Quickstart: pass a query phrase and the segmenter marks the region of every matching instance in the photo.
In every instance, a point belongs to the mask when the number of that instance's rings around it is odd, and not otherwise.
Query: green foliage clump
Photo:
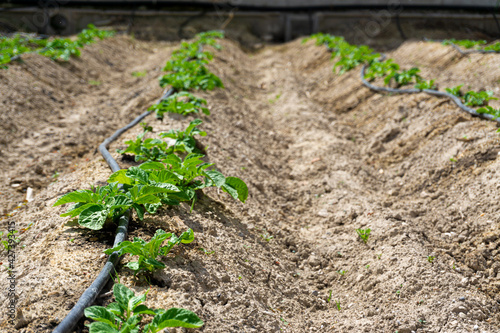
[[[454,87],[449,88],[445,88],[446,91],[451,94],[457,97],[462,97],[461,89],[463,85],[459,85]]]
[[[122,254],[128,254],[139,257],[138,261],[130,262],[125,266],[134,271],[134,275],[144,271],[149,272],[153,272],[156,270],[165,268],[165,264],[157,259],[160,256],[166,256],[174,246],[181,243],[188,244],[194,240],[194,234],[192,229],[189,229],[183,233],[178,237],[173,233],[168,233],[163,230],[157,229],[155,234],[149,242],[137,237],[134,238],[133,242],[127,241],[121,242],[115,247],[105,250],[104,253],[109,255],[117,251],[121,257]],[[162,246],[165,240],[170,237],[166,246]]]
[[[5,37],[0,37],[0,68],[7,68],[6,64],[10,63],[13,57],[17,56],[30,51],[32,49],[30,44],[32,39],[18,35],[11,38]]]
[[[423,81],[425,80],[419,80],[415,86],[416,89],[422,90],[427,89],[434,90],[436,89],[435,80]]]
[[[69,61],[70,56],[79,57],[81,53],[80,50],[81,46],[77,41],[73,41],[70,39],[54,39],[46,43],[44,48],[38,51],[38,53],[44,56],[49,57],[53,60]]]
[[[117,152],[121,154],[128,154],[135,155],[135,161],[159,161],[167,157],[171,154],[177,152],[183,153],[200,152],[196,147],[196,142],[195,135],[206,136],[206,132],[202,131],[197,128],[197,126],[203,123],[200,119],[194,119],[184,131],[174,130],[167,132],[160,133],[160,137],[165,138],[170,138],[174,140],[173,144],[170,145],[166,142],[162,140],[153,138],[143,138],[147,133],[152,131],[152,127],[148,126],[144,123],[142,123],[144,130],[144,132],[138,135],[135,140],[129,140],[124,142],[129,146],[122,150],[118,149]]]
[[[171,71],[171,73],[165,75],[160,78],[160,86],[165,87],[170,84],[175,90],[191,90],[195,89],[208,90],[212,90],[217,87],[223,88],[224,86],[221,80],[214,74],[209,71],[201,62],[193,61],[177,61],[173,63],[168,63],[164,70],[167,71]]]
[[[370,64],[378,58],[380,57],[380,54],[376,53],[372,49],[365,45],[359,46],[349,44],[343,37],[333,36],[327,34],[319,33],[318,34],[314,34],[307,38],[303,39],[303,43],[307,42],[308,40],[315,39],[318,46],[321,45],[326,44],[328,48],[332,51],[332,59],[339,58],[335,64],[333,70],[335,73],[337,68],[339,69],[338,74],[340,75],[355,68],[359,65],[366,63]]]
[[[155,111],[157,119],[163,119],[165,113],[175,113],[180,114],[185,116],[193,113],[197,113],[201,112],[207,115],[210,115],[210,111],[206,106],[207,103],[205,99],[199,98],[190,93],[185,91],[181,91],[173,94],[167,98],[161,101],[157,104],[152,105],[147,111]]]
[[[173,145],[172,145],[167,149],[167,153],[180,152],[185,152],[190,153],[195,152],[199,152],[199,150],[196,146],[196,140],[194,137],[195,135],[206,136],[206,132],[200,130],[196,127],[202,124],[202,121],[200,119],[196,119],[191,121],[189,126],[183,131],[175,130],[171,130],[167,132],[160,133],[160,137],[165,138],[169,138],[175,140]]]
[[[478,108],[476,111],[477,113],[482,114],[489,114],[493,116],[493,120],[494,119],[500,118],[500,109],[496,109],[490,106],[483,106],[485,107]]]
[[[223,33],[214,31],[198,34],[195,41],[191,43],[183,42],[179,50],[175,51],[163,70],[169,73],[160,78],[160,85],[163,87],[170,85],[177,90],[191,90],[196,89],[207,90],[211,90],[217,87],[224,87],[222,81],[215,74],[211,73],[205,65],[213,58],[213,54],[207,51],[202,51],[202,46],[206,45],[210,45],[220,50],[220,45],[216,42],[215,38],[223,38]]]
[[[384,82],[387,86],[393,78],[394,80],[398,86],[401,86],[406,85],[412,83],[413,80],[417,83],[423,79],[419,76],[420,69],[415,67],[408,70],[402,70],[401,72],[395,71],[390,72],[386,77],[385,76]]]
[[[388,59],[381,62],[377,60],[373,61],[367,68],[365,74],[365,79],[372,81],[373,80],[378,77],[383,77],[392,72],[399,70],[399,64],[395,63],[393,59]]]
[[[132,167],[115,172],[108,179],[109,185],[93,187],[89,190],[78,190],[67,194],[58,199],[54,206],[70,203],[74,203],[63,216],[78,217],[78,223],[83,226],[95,230],[102,229],[107,221],[122,215],[127,209],[134,209],[138,217],[142,220],[146,212],[153,214],[163,205],[177,205],[183,201],[190,201],[194,204],[196,197],[196,191],[209,187],[218,187],[235,199],[245,203],[248,196],[248,188],[242,180],[236,177],[226,177],[217,170],[207,170],[214,165],[200,160],[205,155],[192,153],[186,156],[184,160],[173,154],[169,155],[161,162],[150,161],[142,164],[138,167]],[[123,191],[119,189],[118,184],[122,184]]]
[[[132,208],[136,210],[138,217],[142,220],[145,210],[153,214],[159,205],[163,196],[167,196],[167,193],[174,193],[180,191],[174,185],[166,183],[150,183],[146,185],[139,183],[129,187],[124,193],[119,188],[117,182],[110,182],[110,184],[103,186],[93,186],[88,190],[77,190],[64,195],[55,202],[53,206],[57,206],[69,203],[74,203],[63,216],[75,217],[78,216],[78,223],[83,226],[93,230],[98,230],[102,229],[107,221],[123,215],[125,211]]]
[[[24,37],[20,35],[16,35],[12,38],[4,37],[0,37],[0,68],[7,68],[6,64],[12,61],[13,57],[29,52],[36,52],[44,56],[49,57],[53,60],[63,61],[67,61],[72,57],[79,57],[81,52],[80,49],[87,45],[92,43],[99,39],[110,37],[115,35],[114,31],[98,29],[93,24],[89,24],[88,27],[78,34],[76,40],[65,38],[56,38],[48,40],[44,39],[37,39],[30,37]]]
[[[368,229],[363,229],[359,228],[361,229],[356,229],[356,231],[358,235],[365,244],[367,243],[369,236],[371,232],[371,229],[367,228]]]
[[[500,42],[496,42],[496,43],[491,44],[484,47],[483,50],[487,51],[491,51],[500,52]]]
[[[157,333],[169,327],[200,328],[205,323],[194,313],[188,310],[179,308],[171,308],[166,311],[162,309],[152,310],[142,303],[146,302],[147,291],[146,294],[136,296],[135,293],[122,284],[115,284],[113,287],[113,292],[116,302],[110,303],[107,307],[97,306],[92,306],[85,309],[84,314],[88,318],[95,321],[87,325],[90,333]],[[151,322],[145,326],[141,323],[145,315],[154,316]]]
[[[494,97],[493,96],[493,92],[491,91],[481,91],[477,92],[473,91],[468,91],[468,92],[464,94],[463,98],[465,106],[482,106],[487,105],[489,100],[498,100],[498,98]]]
[[[451,45],[453,44],[466,48],[466,49],[477,48],[481,45],[487,44],[485,40],[467,40],[447,39],[449,40],[445,40],[441,43],[444,45]]]
[[[215,165],[203,161],[204,155],[199,153],[194,135],[206,136],[205,132],[196,127],[203,122],[195,118],[184,131],[174,130],[159,134],[163,138],[169,138],[175,141],[171,145],[160,139],[144,137],[152,128],[143,123],[144,131],[134,140],[125,141],[128,147],[117,151],[123,154],[129,153],[135,155],[136,161],[145,161],[139,166],[117,171],[108,178],[109,186],[93,187],[89,190],[79,190],[67,194],[58,199],[54,206],[70,203],[75,203],[63,216],[77,217],[80,225],[96,230],[102,229],[106,222],[120,216],[129,209],[133,209],[141,221],[146,213],[153,214],[163,205],[177,205],[181,202],[191,201],[193,206],[197,198],[196,192],[208,187],[218,187],[238,201],[245,202],[248,196],[248,186],[238,177],[225,177],[220,171],[209,169]],[[203,64],[213,57],[209,53],[200,51],[200,45],[209,45],[220,48],[214,38],[224,36],[219,32],[208,32],[197,35],[197,40],[192,43],[182,43],[181,52],[176,52],[166,68],[176,75],[183,76],[181,85],[173,84],[180,89],[211,89],[215,86],[223,86],[219,78],[208,72]],[[209,115],[205,100],[196,97],[185,91],[180,91],[149,109],[156,111],[160,118],[164,112],[172,112],[184,114],[202,112]],[[174,153],[188,153],[183,159]]]

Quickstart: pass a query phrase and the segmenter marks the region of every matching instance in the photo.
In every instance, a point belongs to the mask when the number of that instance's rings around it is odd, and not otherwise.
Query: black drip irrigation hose
[[[477,53],[481,54],[496,53],[500,53],[500,52],[493,50],[480,50],[476,49],[470,50],[465,50],[459,47],[459,46],[452,42],[448,41],[448,45],[452,46],[455,50],[459,52],[460,54],[465,55]],[[435,40],[423,37],[424,41],[429,42],[434,42],[441,43],[445,41],[443,40]]]
[[[84,313],[85,308],[91,306],[103,288],[107,283],[112,274],[115,272],[115,268],[119,261],[120,257],[118,252],[114,252],[109,256],[105,265],[90,287],[86,289],[75,305],[58,326],[54,329],[53,333],[67,333],[72,331]],[[131,122],[125,126],[119,129],[112,135],[104,140],[99,146],[99,151],[113,172],[119,171],[121,169],[117,162],[111,155],[107,148],[114,141],[119,138],[122,134],[136,125],[152,112],[146,111],[137,117]],[[113,246],[115,248],[118,244],[126,239],[128,226],[130,219],[131,211],[127,210],[124,215],[118,217],[118,225]],[[174,89],[170,89],[164,93],[157,103],[159,103],[170,96],[174,93]]]
[[[498,51],[492,50],[464,50],[457,45],[451,42],[448,44],[450,45],[461,54],[464,55],[478,53],[482,54],[493,53],[499,53]]]
[[[423,92],[432,95],[440,97],[447,97],[451,99],[459,108],[473,116],[481,118],[487,120],[491,120],[495,121],[500,124],[500,118],[496,118],[489,114],[478,113],[477,111],[464,105],[458,97],[447,92],[443,92],[435,90],[429,89],[398,89],[383,87],[376,86],[372,84],[365,79],[365,72],[368,65],[364,64],[361,71],[360,76],[363,84],[370,89],[377,92],[398,93],[396,94],[409,93],[419,93]],[[385,59],[385,55],[382,55],[379,61],[383,61]]]

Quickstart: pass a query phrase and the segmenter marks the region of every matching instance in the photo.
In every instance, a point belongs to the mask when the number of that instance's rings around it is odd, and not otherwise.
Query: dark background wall
[[[392,0],[388,1],[334,0],[232,0],[218,1],[202,0],[180,1],[128,1],[98,0],[82,1],[60,0],[11,0],[0,3],[0,31],[6,32],[19,31],[31,31],[48,34],[68,35],[78,32],[89,23],[100,25],[112,25],[116,28],[132,33],[138,38],[174,40],[191,37],[195,32],[211,29],[225,29],[230,37],[249,45],[257,45],[263,42],[280,42],[321,31],[344,36],[352,42],[384,45],[390,47],[395,46],[405,39],[438,38],[464,38],[493,40],[500,36],[498,0],[467,1],[463,0]]]

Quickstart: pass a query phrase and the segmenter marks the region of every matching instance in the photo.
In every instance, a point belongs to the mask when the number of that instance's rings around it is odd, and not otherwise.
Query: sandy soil
[[[168,267],[155,275],[151,286],[135,280],[126,268],[119,271],[120,281],[140,293],[150,288],[147,304],[152,307],[182,306],[196,312],[206,323],[200,332],[499,332],[500,248],[498,181],[500,141],[494,123],[475,119],[460,111],[451,102],[422,94],[400,96],[375,94],[361,85],[358,69],[343,76],[334,76],[326,49],[298,41],[266,48],[256,54],[244,54],[236,43],[225,40],[211,67],[225,84],[227,89],[204,93],[212,112],[201,127],[210,134],[201,140],[211,161],[225,174],[241,177],[249,184],[250,196],[246,204],[234,202],[224,193],[209,189],[191,214],[187,206],[165,208],[157,215],[131,222],[130,236],[151,237],[156,228],[179,232],[192,227],[197,240],[162,259]],[[101,252],[112,243],[113,229],[97,233],[67,225],[68,219],[59,217],[64,208],[50,208],[57,198],[66,192],[105,181],[110,173],[102,158],[92,152],[104,130],[88,135],[93,138],[80,160],[66,159],[79,165],[36,193],[35,200],[1,225],[14,220],[18,228],[34,225],[21,235],[23,248],[17,247],[18,327],[9,326],[3,313],[2,332],[49,332],[58,324],[107,260]],[[89,116],[60,132],[59,147],[63,147],[67,133],[81,133],[109,124],[117,127],[145,109],[161,94],[154,72],[142,79],[131,79],[131,70],[160,68],[172,49],[122,38],[97,44],[85,56],[88,62],[73,62],[63,67],[35,57],[1,75],[31,76],[30,68],[42,69],[52,67],[71,78],[74,68],[90,70],[96,65],[104,86],[85,88],[74,98],[76,107],[67,104],[64,85],[51,88],[63,101],[60,112],[67,117],[72,109]],[[420,66],[427,77],[435,77],[442,88],[465,82],[475,89],[484,88],[497,91],[500,72],[500,57],[492,55],[461,57],[450,48],[436,44],[409,41],[389,54],[400,64]],[[119,50],[125,45],[137,45],[135,51],[120,58],[127,70],[115,71],[93,61],[102,50]],[[184,128],[191,118],[179,121],[167,118],[162,123],[151,117],[147,119],[156,132]],[[46,118],[19,127],[26,133],[54,127]],[[355,228],[372,228],[367,245],[360,241]],[[113,151],[141,131],[137,127],[111,147]],[[31,147],[32,154],[48,160],[63,161]],[[35,106],[22,105],[17,110],[26,116]],[[12,148],[11,162],[24,151]],[[17,83],[27,91],[32,89],[27,80]],[[32,94],[45,101],[51,100],[39,91]],[[1,293],[0,304],[7,306],[6,293]],[[113,299],[102,296],[97,303],[106,304]],[[6,281],[7,271],[0,272],[0,281]],[[87,332],[81,322],[76,332]],[[123,167],[130,166],[116,155]],[[215,252],[206,255],[200,248]],[[13,108],[17,103],[3,102]],[[77,154],[72,146],[66,151]],[[427,256],[436,257],[431,264]],[[106,106],[114,98],[114,106]]]

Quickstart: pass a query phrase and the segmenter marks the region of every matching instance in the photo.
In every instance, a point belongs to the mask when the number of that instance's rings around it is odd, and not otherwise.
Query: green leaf
[[[148,184],[148,173],[144,170],[141,169],[137,167],[130,167],[126,172],[126,176],[133,178],[140,182],[140,183],[145,185]]]
[[[162,314],[156,315],[151,324],[153,333],[159,332],[161,330],[165,328],[172,327],[198,328],[205,324],[196,314],[188,310],[179,308],[172,308]]]
[[[125,242],[120,242],[116,247],[105,250],[104,253],[109,255],[118,250],[120,254],[127,253],[128,253],[132,255],[142,255],[143,253],[143,247],[144,246],[139,243],[127,241],[123,241]]]
[[[109,324],[110,326],[114,328],[118,328],[115,323],[116,323],[116,316],[110,311],[104,307],[100,306],[92,306],[85,309],[84,313],[86,317],[94,320],[97,321]]]
[[[95,205],[95,203],[86,203],[80,202],[71,207],[66,213],[59,215],[62,217],[70,216],[71,217],[75,217],[79,215],[82,211],[91,206]]]
[[[142,163],[139,167],[140,169],[145,170],[164,170],[165,168],[165,167],[162,162],[147,161],[149,162]]]
[[[163,193],[171,193],[180,192],[179,188],[174,185],[170,183],[164,182],[153,182],[149,184],[153,187],[157,187],[162,189],[165,191],[160,191]],[[161,193],[160,192],[156,192],[159,193]]]
[[[134,310],[134,314],[144,314],[155,315],[157,314],[153,311],[155,310],[150,309],[146,306],[142,304],[140,305],[138,305]]]
[[[110,210],[120,208],[126,208],[130,207],[133,203],[133,201],[131,199],[124,195],[118,195],[111,198],[113,199],[112,202],[110,204],[109,208]]]
[[[135,308],[146,300],[146,294],[141,294],[143,295],[138,295],[131,298],[128,303],[128,309],[129,311],[133,311]]]
[[[58,206],[63,204],[75,202],[76,203],[80,202],[87,203],[91,202],[90,203],[94,202],[94,194],[92,191],[88,190],[76,190],[78,191],[71,192],[64,195],[55,202],[53,206]]]
[[[144,217],[145,210],[146,209],[139,204],[135,203],[131,205],[134,208],[139,219],[140,220],[142,221]]]
[[[218,171],[212,170],[208,170],[210,171],[205,171],[205,174],[212,180],[215,185],[215,186],[220,187],[225,184],[226,180],[226,179],[223,174]]]
[[[124,313],[125,309],[121,307],[120,306],[118,303],[110,303],[107,307],[106,306],[107,310],[119,317],[124,315]]]
[[[119,331],[108,324],[107,323],[99,322],[94,322],[86,326],[90,327],[89,328],[89,333],[122,333],[122,331]]]
[[[120,306],[121,307],[125,309],[128,309],[128,305],[130,300],[135,296],[134,292],[132,291],[122,284],[115,284],[113,287],[113,293],[116,300]]]
[[[123,184],[129,185],[133,185],[134,184],[134,180],[126,175],[127,171],[125,168],[114,173],[108,178],[107,182],[110,183],[117,182]]]
[[[153,271],[158,269],[162,269],[166,267],[165,264],[155,259],[149,258],[147,259],[145,259],[144,262],[148,265],[150,265],[150,269],[148,270]]]
[[[133,271],[137,272],[141,269],[140,264],[139,262],[130,262],[125,265],[125,266]]]
[[[242,202],[244,203],[248,197],[248,188],[246,184],[240,179],[236,177],[227,177],[225,183],[222,187],[223,190],[230,194],[233,198],[238,199]],[[234,191],[236,191],[236,196],[234,195]]]
[[[79,224],[90,229],[95,230],[101,230],[108,216],[109,212],[107,208],[100,204],[96,204],[87,208],[81,212],[78,221]]]
[[[157,209],[162,206],[162,203],[160,201],[159,203],[153,204],[145,203],[144,206],[149,214],[153,214],[156,213]]]
[[[186,244],[187,244],[191,243],[194,239],[194,233],[192,229],[189,229],[183,233],[180,237],[181,239],[181,243]]]

